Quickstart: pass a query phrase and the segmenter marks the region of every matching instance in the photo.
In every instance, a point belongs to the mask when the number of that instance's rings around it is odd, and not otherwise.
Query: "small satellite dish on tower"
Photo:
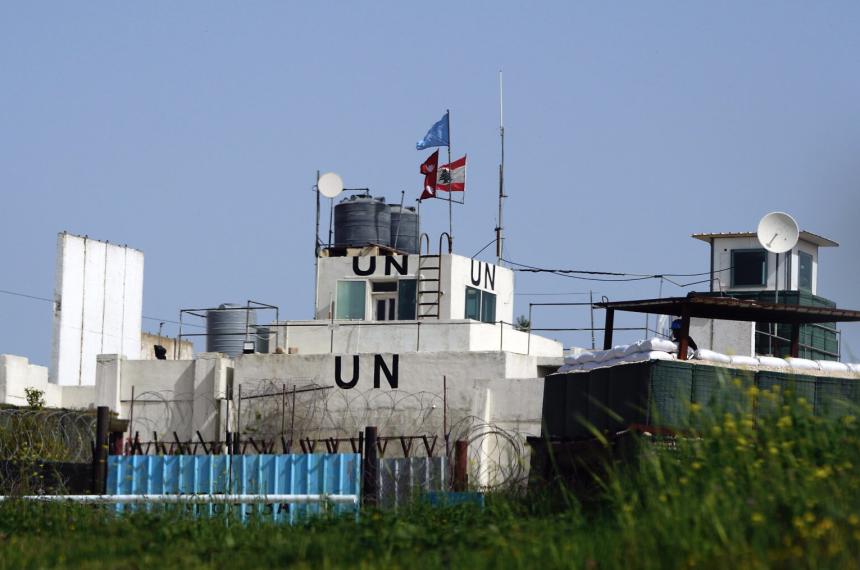
[[[322,175],[320,177],[317,184],[317,188],[322,195],[328,198],[334,198],[340,194],[343,190],[343,181],[337,174],[330,172]]]
[[[771,212],[763,217],[758,224],[757,235],[759,242],[767,251],[778,254],[789,251],[797,244],[799,237],[799,228],[797,223],[791,215],[783,212]]]

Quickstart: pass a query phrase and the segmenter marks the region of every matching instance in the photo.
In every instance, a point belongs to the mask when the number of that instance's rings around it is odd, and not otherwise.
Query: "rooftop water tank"
[[[391,221],[390,225],[391,247],[400,251],[411,254],[415,254],[419,253],[419,218],[414,207],[402,207],[398,205],[390,205],[390,215]]]
[[[389,246],[391,235],[391,218],[389,206],[385,202],[383,198],[375,198],[368,196],[351,196],[335,206],[334,211],[334,247],[362,247],[372,244]]]
[[[251,333],[249,338],[253,339],[255,328],[255,312],[242,305],[232,304],[221,304],[217,309],[207,310],[207,335],[206,348],[207,352],[220,352],[232,357],[242,354],[246,331],[246,326],[250,326]]]

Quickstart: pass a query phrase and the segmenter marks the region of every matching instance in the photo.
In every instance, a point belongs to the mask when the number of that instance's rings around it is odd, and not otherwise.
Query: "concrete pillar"
[[[206,441],[215,441],[221,438],[222,423],[220,409],[220,401],[225,397],[227,372],[233,361],[218,353],[202,353],[194,360],[194,374],[192,419],[191,423],[192,433],[182,435],[189,439],[195,439],[198,430]]]
[[[95,404],[98,406],[106,406],[112,410],[117,411],[123,418],[123,410],[121,404],[121,388],[123,363],[126,359],[123,356],[115,354],[97,355],[96,362],[96,393]]]

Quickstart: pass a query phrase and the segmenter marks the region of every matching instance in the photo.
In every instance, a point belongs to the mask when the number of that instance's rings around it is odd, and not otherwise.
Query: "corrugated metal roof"
[[[756,232],[717,232],[715,233],[694,233],[691,237],[708,243],[712,238],[747,238],[756,237]],[[804,230],[800,232],[800,239],[819,246],[820,247],[839,247],[838,243],[822,236]]]
[[[596,307],[632,312],[656,314],[681,315],[686,310],[691,317],[743,321],[789,323],[820,323],[860,321],[860,311],[825,307],[811,307],[770,303],[754,300],[746,300],[702,294],[690,294],[686,297],[679,297],[596,303]]]

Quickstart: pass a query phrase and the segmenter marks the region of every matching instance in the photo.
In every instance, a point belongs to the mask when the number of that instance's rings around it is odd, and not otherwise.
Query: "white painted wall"
[[[26,357],[11,355],[0,355],[0,404],[23,406],[27,405],[26,396],[26,388],[32,388],[42,391],[45,406],[53,408],[91,408],[95,400],[95,386],[62,386],[49,382],[49,373],[47,367],[30,364]]]
[[[466,287],[470,286],[496,294],[496,320],[511,323],[513,319],[514,274],[511,270],[481,261],[452,254],[444,254],[441,259],[443,293],[440,306],[440,319],[445,320],[463,319],[465,315],[465,301]],[[319,258],[315,319],[329,320],[332,300],[336,301],[338,280],[394,280],[400,278],[416,278],[419,260],[419,255],[395,255],[386,260],[387,256],[372,256]],[[366,319],[372,319],[371,288],[369,284],[366,289]],[[436,272],[425,272],[422,276],[428,278],[436,278]],[[356,274],[369,271],[373,266],[373,271],[368,276]],[[399,267],[405,270],[400,274]],[[430,287],[425,283],[425,289]]]
[[[58,247],[52,351],[51,382],[61,385],[94,385],[96,376],[96,355],[115,352],[130,358],[139,358],[142,314],[143,272],[143,253],[134,249],[61,232],[58,237]]]
[[[692,318],[690,325],[690,335],[700,349],[707,349],[729,355],[736,355],[753,356],[755,352],[755,322],[749,322]]]
[[[757,237],[728,237],[726,238],[714,238],[713,247],[714,291],[756,291],[764,289],[773,291],[776,285],[776,254],[768,253],[767,272],[767,287],[731,287],[731,270],[719,271],[731,267],[731,251],[737,249],[762,249]],[[801,239],[795,248],[785,254],[779,254],[779,290],[798,290],[798,270],[799,266],[798,251],[803,251],[813,256],[812,286],[812,293],[817,295],[818,275],[818,262],[819,246]],[[786,257],[790,257],[790,267],[788,280],[786,274]]]
[[[508,324],[492,324],[469,320],[444,320],[428,319],[420,321],[400,321],[383,323],[335,321],[290,321],[271,329],[277,329],[279,346],[287,352],[293,351],[301,354],[400,352],[490,351],[501,351],[547,357],[562,357],[563,349],[561,342],[516,330]]]

